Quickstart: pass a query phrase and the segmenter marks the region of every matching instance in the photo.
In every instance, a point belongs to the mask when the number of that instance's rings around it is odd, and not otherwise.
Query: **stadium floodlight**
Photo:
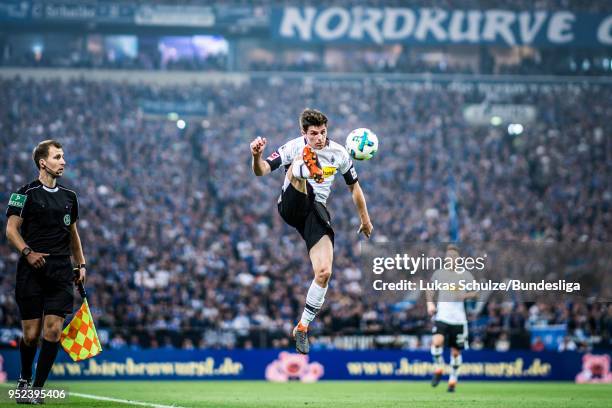
[[[582,67],[583,71],[588,71],[590,69],[590,65],[591,65],[589,60],[588,59],[584,59],[582,63]]]
[[[510,123],[508,127],[508,134],[513,135],[521,135],[524,129],[523,125],[519,123]]]
[[[173,121],[175,121],[179,119],[179,117],[178,113],[174,112],[169,112],[167,118],[168,116],[168,120]]]
[[[490,121],[491,125],[496,126],[497,126],[501,125],[503,121],[501,117],[497,116],[492,116]]]
[[[183,129],[186,127],[186,122],[184,120],[180,119],[176,122],[176,124],[177,128],[182,130]]]

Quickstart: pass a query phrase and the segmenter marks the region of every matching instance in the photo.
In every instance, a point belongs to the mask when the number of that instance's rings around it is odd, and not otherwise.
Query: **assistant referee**
[[[44,140],[33,149],[33,159],[39,171],[38,178],[11,195],[8,203],[6,235],[9,241],[21,254],[18,264],[15,294],[21,317],[23,336],[20,342],[21,372],[18,388],[43,387],[58,353],[60,336],[66,315],[73,312],[74,284],[86,280],[85,260],[76,223],[79,216],[77,194],[57,183],[57,179],[63,175],[66,164],[62,145],[54,140]],[[35,377],[32,385],[32,366],[42,330],[43,336]],[[70,256],[77,265],[74,269]]]

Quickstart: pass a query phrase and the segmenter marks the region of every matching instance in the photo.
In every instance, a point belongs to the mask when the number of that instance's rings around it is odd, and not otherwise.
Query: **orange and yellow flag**
[[[61,335],[61,345],[74,361],[81,361],[95,356],[101,352],[102,350],[94,324],[92,316],[86,299],[85,298],[82,306],[75,314],[71,322],[66,326]]]

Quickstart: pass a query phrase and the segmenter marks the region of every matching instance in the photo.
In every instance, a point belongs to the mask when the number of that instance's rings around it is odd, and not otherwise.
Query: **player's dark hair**
[[[306,108],[301,112],[299,120],[299,124],[301,128],[306,133],[309,127],[309,126],[313,126],[318,127],[318,126],[327,125],[328,119],[323,113],[319,111],[314,109]]]
[[[459,253],[459,247],[457,245],[453,244],[448,244],[450,245],[447,245],[446,251],[457,251],[455,252]]]
[[[49,154],[49,149],[51,145],[59,149],[62,149],[62,145],[56,140],[49,139],[42,141],[34,148],[32,156],[37,168],[40,169],[40,165],[39,163],[40,159],[46,159]]]

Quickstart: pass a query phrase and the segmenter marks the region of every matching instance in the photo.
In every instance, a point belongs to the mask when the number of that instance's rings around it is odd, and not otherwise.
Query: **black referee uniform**
[[[42,267],[36,268],[31,265],[26,258],[27,252],[20,257],[17,267],[15,296],[22,320],[40,320],[43,325],[42,316],[53,315],[63,318],[72,313],[74,297],[73,293],[74,277],[71,259],[71,230],[79,215],[78,200],[75,192],[57,184],[52,188],[45,186],[38,179],[20,188],[10,196],[6,214],[8,219],[14,215],[22,218],[20,234],[27,246],[24,251],[48,254]],[[49,341],[43,337],[33,387],[43,387],[57,355],[60,343]],[[20,343],[21,365],[21,376],[17,388],[29,387],[32,375],[32,366],[37,350],[37,344],[26,344],[22,338]]]
[[[52,189],[43,185],[38,179],[21,188],[11,196],[6,214],[7,218],[15,214],[22,218],[21,235],[26,243],[33,251],[50,254],[42,268],[33,268],[23,256],[18,261],[15,294],[22,320],[36,319],[49,314],[65,317],[73,311],[73,297],[74,278],[70,256],[70,227],[79,217],[77,193],[58,184]]]

